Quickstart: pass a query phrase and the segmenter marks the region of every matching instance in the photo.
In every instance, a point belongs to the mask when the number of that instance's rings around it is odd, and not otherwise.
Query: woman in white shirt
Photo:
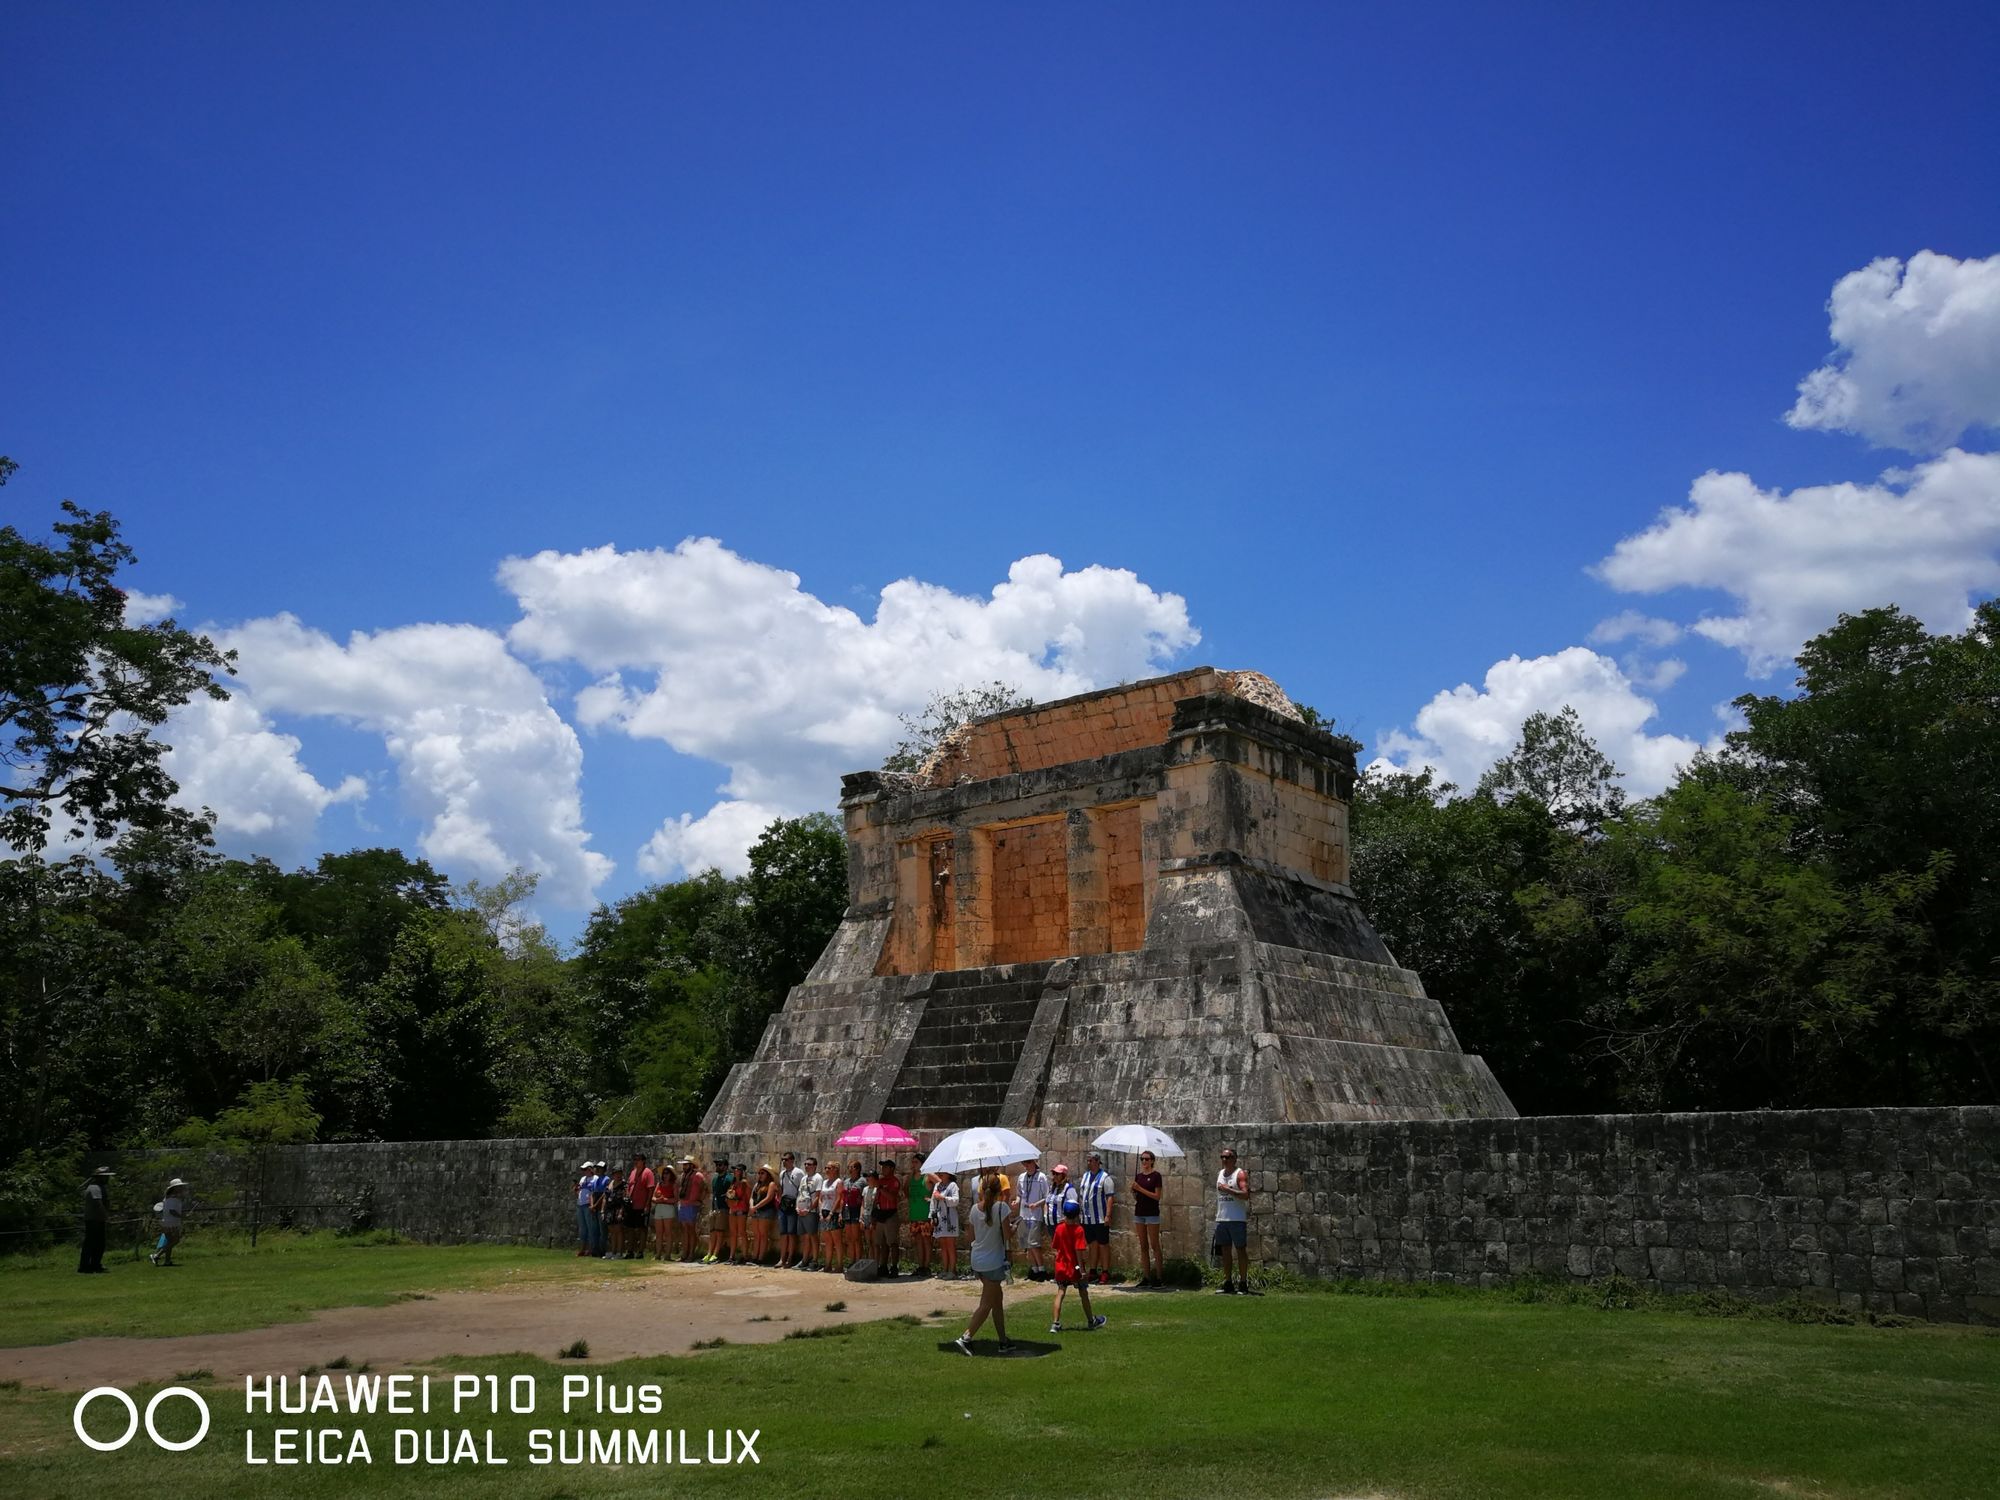
[[[971,1340],[990,1315],[993,1321],[1001,1350],[1012,1348],[1007,1337],[1002,1292],[1008,1261],[1007,1237],[1014,1210],[1005,1200],[999,1172],[988,1171],[982,1179],[979,1200],[969,1215],[974,1237],[970,1265],[980,1282],[980,1302],[967,1329],[954,1343],[961,1352],[972,1355]]]
[[[941,1253],[942,1266],[941,1275],[948,1278],[956,1278],[960,1230],[959,1205],[960,1193],[954,1174],[940,1172],[934,1174],[930,1200],[934,1244]]]
[[[837,1163],[830,1162],[819,1192],[818,1210],[821,1224],[822,1270],[839,1271],[845,1266],[845,1231],[842,1218],[843,1183]]]

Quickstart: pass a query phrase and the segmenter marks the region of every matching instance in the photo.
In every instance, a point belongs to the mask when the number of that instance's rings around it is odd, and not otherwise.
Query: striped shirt
[[[1115,1191],[1115,1183],[1108,1173],[1101,1170],[1085,1172],[1079,1186],[1079,1194],[1082,1222],[1087,1225],[1099,1225],[1109,1223],[1110,1201]]]

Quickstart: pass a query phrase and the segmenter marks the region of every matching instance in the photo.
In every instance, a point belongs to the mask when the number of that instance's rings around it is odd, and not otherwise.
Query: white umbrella
[[[921,1170],[926,1173],[942,1172],[959,1173],[985,1167],[996,1167],[1039,1158],[1039,1148],[1018,1134],[999,1127],[982,1127],[957,1132],[942,1140],[923,1162]]]
[[[1112,1127],[1092,1141],[1093,1146],[1109,1151],[1135,1155],[1149,1151],[1160,1157],[1183,1157],[1187,1154],[1169,1134],[1154,1127],[1141,1124],[1129,1124]]]

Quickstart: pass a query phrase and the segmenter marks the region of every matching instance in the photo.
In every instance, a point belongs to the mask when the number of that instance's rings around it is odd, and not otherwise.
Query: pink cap
[[[1069,1170],[1066,1164],[1058,1163],[1052,1169],[1053,1173],[1060,1174],[1066,1174]]]

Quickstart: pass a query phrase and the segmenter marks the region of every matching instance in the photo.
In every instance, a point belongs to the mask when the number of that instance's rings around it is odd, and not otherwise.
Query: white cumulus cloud
[[[124,596],[123,621],[127,626],[136,627],[151,624],[175,616],[185,607],[183,601],[170,594],[151,594],[129,589]]]
[[[1680,639],[1685,632],[1682,626],[1672,621],[1646,615],[1637,611],[1627,610],[1599,622],[1590,632],[1589,641],[1598,644],[1614,644],[1630,639],[1650,647],[1664,647]]]
[[[1889,471],[1873,484],[1841,483],[1782,491],[1760,489],[1745,473],[1707,473],[1693,484],[1686,507],[1669,507],[1649,529],[1624,539],[1592,571],[1621,592],[1652,594],[1683,587],[1721,590],[1737,601],[1736,613],[1704,616],[1691,629],[1743,654],[1753,674],[1766,675],[1791,658],[1803,642],[1834,623],[1839,614],[1893,603],[1936,630],[1965,628],[1975,599],[2000,590],[2000,456],[1951,450],[1911,471]]]
[[[688,812],[664,821],[638,853],[637,864],[641,872],[659,880],[714,867],[726,876],[741,876],[749,869],[748,850],[771,821],[793,814],[793,809],[758,802],[730,799],[717,803],[698,818]]]
[[[998,679],[1045,699],[1151,674],[1199,639],[1181,596],[1156,591],[1125,570],[1092,565],[1071,571],[1050,555],[1022,557],[987,596],[970,596],[908,578],[882,588],[872,620],[803,591],[798,575],[742,557],[712,538],[693,538],[670,550],[547,552],[503,562],[498,577],[519,599],[523,614],[508,636],[515,649],[543,661],[574,660],[598,675],[576,698],[578,720],[721,763],[728,768],[724,802],[699,817],[671,819],[647,843],[640,867],[655,875],[706,864],[740,868],[742,849],[769,818],[828,806],[840,773],[875,763],[900,735],[899,715],[919,710],[933,693]]]
[[[174,801],[193,811],[206,806],[216,812],[216,840],[226,850],[268,855],[288,864],[306,855],[318,818],[329,805],[365,798],[367,785],[358,777],[347,777],[335,788],[324,787],[299,761],[300,740],[276,730],[243,690],[237,687],[225,703],[199,695],[173,714],[160,734],[169,746],[161,760],[180,788]]]
[[[1657,794],[1702,746],[1682,736],[1646,732],[1658,709],[1611,659],[1579,645],[1552,654],[1528,659],[1513,655],[1489,668],[1479,689],[1467,683],[1437,694],[1417,713],[1412,731],[1393,731],[1382,739],[1378,763],[1409,771],[1433,766],[1441,778],[1467,790],[1518,742],[1523,722],[1535,712],[1558,713],[1566,706],[1575,709],[1586,732],[1625,776],[1621,784],[1631,796]]]
[[[494,879],[518,865],[541,875],[541,895],[560,907],[582,907],[612,868],[612,861],[589,848],[580,805],[581,747],[574,732],[549,704],[539,679],[494,633],[468,625],[423,624],[352,635],[344,645],[287,613],[246,623],[222,634],[222,643],[240,651],[239,670],[261,708],[273,713],[334,717],[382,734],[408,805],[426,822],[418,844],[423,855],[455,875]]]
[[[1893,257],[1879,259],[1837,281],[1828,304],[1834,355],[1800,382],[1798,399],[1785,418],[1792,427],[1854,433],[1877,445],[1929,455],[1958,442],[1971,428],[2000,426],[2000,254],[1984,260],[1963,260],[1924,250],[1906,264]]]

